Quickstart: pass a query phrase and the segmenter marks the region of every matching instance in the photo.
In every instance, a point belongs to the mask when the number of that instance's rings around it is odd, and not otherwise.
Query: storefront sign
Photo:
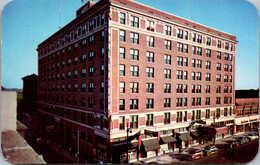
[[[248,123],[248,120],[244,120],[246,121],[241,121],[241,124],[246,123]]]
[[[226,134],[228,132],[227,128],[221,128],[216,130],[216,134],[224,134],[222,133]]]

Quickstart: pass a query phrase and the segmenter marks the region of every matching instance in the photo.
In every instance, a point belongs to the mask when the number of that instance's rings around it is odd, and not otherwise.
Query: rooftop
[[[1,145],[3,154],[7,161],[14,164],[46,164],[46,163],[41,156],[38,155],[16,131],[6,131],[1,133]]]

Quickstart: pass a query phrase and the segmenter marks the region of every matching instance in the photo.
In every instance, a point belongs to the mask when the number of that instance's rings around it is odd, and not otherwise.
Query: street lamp
[[[127,142],[127,156],[126,161],[127,159],[127,164],[129,164],[129,157],[128,159],[129,155],[128,151],[129,149],[129,132],[132,133],[132,129],[130,128],[129,127],[129,123],[127,123],[127,130],[126,128],[127,134],[127,140],[126,138]]]
[[[218,120],[218,116],[217,118],[215,113],[214,111],[213,122],[213,124],[214,130],[216,126],[215,127],[216,120],[215,122],[216,117]],[[215,145],[216,133],[214,137],[213,145]]]

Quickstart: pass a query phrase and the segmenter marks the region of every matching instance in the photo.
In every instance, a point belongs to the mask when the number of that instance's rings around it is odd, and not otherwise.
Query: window
[[[187,68],[188,64],[188,58],[184,58],[184,66],[186,66]]]
[[[195,99],[193,96],[192,101],[192,106],[195,106],[196,97]]]
[[[146,93],[154,93],[154,83],[146,83]]]
[[[104,76],[104,67],[103,63],[100,67],[100,75],[103,76]]]
[[[83,39],[81,43],[81,47],[84,48],[86,47],[86,43],[87,43],[86,39]]]
[[[224,116],[228,116],[228,108],[224,108]]]
[[[223,47],[222,46],[221,47],[222,43],[219,39],[218,41],[217,46],[219,48]]]
[[[132,115],[134,116],[130,116],[130,128],[137,129],[138,127],[138,115]]]
[[[125,48],[121,47],[120,48],[120,59],[125,59]]]
[[[196,60],[194,59],[192,59],[192,67],[196,68]]]
[[[232,76],[230,76],[230,82],[232,82]]]
[[[206,61],[206,69],[211,69],[211,62],[210,61]]]
[[[229,56],[231,62],[233,59],[233,55],[231,54]]]
[[[233,51],[234,47],[233,48],[233,44],[230,45],[230,50]]]
[[[131,16],[130,21],[130,25],[134,27],[139,27],[139,18],[135,16]]]
[[[164,55],[164,63],[167,64],[171,64],[171,55]]]
[[[89,92],[93,92],[94,90],[94,83],[90,82],[89,85]]]
[[[211,50],[210,49],[206,49],[206,57],[211,57]]]
[[[130,66],[130,76],[137,77],[139,76],[139,67],[137,66]]]
[[[179,66],[183,66],[183,57],[177,57],[177,65]]]
[[[209,119],[210,117],[210,109],[206,109],[206,119]]]
[[[147,62],[154,62],[154,53],[152,52],[146,52]]]
[[[206,85],[205,87],[205,91],[206,93],[210,93],[210,85]]]
[[[74,51],[76,51],[78,47],[78,43],[75,43],[74,46]]]
[[[171,93],[171,84],[164,84],[164,93]]]
[[[198,35],[197,37],[197,41],[198,43],[202,43],[202,35]]]
[[[67,62],[67,63],[68,68],[71,64],[71,59],[68,59]]]
[[[201,72],[197,72],[196,75],[196,80],[201,80]]]
[[[200,55],[201,57],[202,53],[202,48],[200,47],[195,48],[197,49],[197,55]]]
[[[77,79],[78,74],[78,70],[74,70],[73,78],[76,79]]]
[[[120,99],[119,102],[119,109],[120,111],[124,111],[125,109],[125,99]]]
[[[181,84],[177,84],[176,87],[176,93],[183,93],[183,85]]]
[[[217,82],[221,82],[221,75],[217,74],[219,75],[216,75],[216,80]]]
[[[169,69],[164,69],[164,78],[167,79],[171,79],[171,70]]]
[[[170,108],[171,106],[171,99],[169,98],[164,98],[164,108]]]
[[[183,71],[179,70],[176,71],[177,78],[178,80],[182,80],[183,78]]]
[[[224,75],[224,82],[228,82],[228,75]]]
[[[135,44],[139,44],[139,35],[140,34],[131,32],[130,35],[130,42]]]
[[[125,93],[125,83],[124,82],[120,82],[119,87],[120,88],[119,91],[121,93]]]
[[[81,86],[81,92],[86,92],[86,83],[82,83]]]
[[[201,106],[201,99],[202,98],[198,97],[196,99],[196,106]]]
[[[228,86],[224,86],[224,93],[228,93]]]
[[[171,41],[167,40],[165,40],[165,49],[170,50],[171,50]]]
[[[86,76],[86,69],[84,68],[82,69],[81,70],[81,78],[85,78]]]
[[[105,21],[105,14],[103,14],[105,13],[101,14],[101,25],[103,25]]]
[[[89,62],[92,61],[93,61],[94,57],[94,53],[95,52],[91,51],[89,53]]]
[[[138,99],[130,99],[130,110],[137,110],[138,108]]]
[[[124,30],[120,30],[120,41],[125,42],[125,31]]]
[[[211,39],[212,38],[208,37],[207,38],[206,44],[210,46],[211,44]]]
[[[229,48],[229,43],[225,43],[225,49],[228,50]]]
[[[201,93],[201,85],[196,85],[196,93]]]
[[[130,49],[130,59],[133,60],[139,60],[139,50],[134,49]]]
[[[170,124],[170,112],[166,112],[168,113],[164,113],[164,124]]]
[[[126,14],[124,13],[120,13],[120,23],[122,24],[126,24]]]
[[[188,45],[186,43],[184,46],[184,53],[188,53]]]
[[[119,119],[119,128],[120,130],[124,130],[125,128],[125,116],[120,116]]]
[[[228,71],[229,69],[229,68],[228,64],[225,64],[224,67],[224,71]]]
[[[147,46],[154,47],[154,37],[147,36]]]
[[[182,103],[182,98],[176,98],[176,107],[182,107],[183,101]]]
[[[81,62],[84,63],[86,62],[86,54],[83,54],[81,57]]]
[[[104,41],[105,33],[104,29],[102,32],[101,30],[101,39],[99,40]]]
[[[220,97],[216,97],[216,104],[219,104],[217,105],[221,104],[221,98]]]
[[[177,43],[177,51],[179,52],[183,52],[183,44],[181,43]]]
[[[196,90],[195,89],[196,86],[194,85],[192,85],[192,93],[195,93]]]
[[[188,41],[188,35],[189,35],[188,31],[185,31],[185,35],[184,33],[185,37],[184,35],[186,41],[187,39]]]
[[[206,81],[211,81],[211,74],[210,73],[206,73],[205,77],[206,75]]]
[[[221,59],[221,52],[217,52],[217,59]]]
[[[154,99],[146,99],[146,109],[153,109],[154,107]]]
[[[177,37],[179,38],[183,38],[183,30],[179,29],[178,30]]]
[[[210,105],[210,97],[206,97],[205,104],[206,105]]]
[[[197,68],[202,68],[202,60],[198,60],[196,61],[197,63]]]
[[[88,102],[89,100],[88,104],[89,102],[89,108],[93,108],[94,104],[94,99],[93,98],[89,98]]]
[[[120,76],[125,76],[125,65],[120,65]]]
[[[195,55],[196,55],[196,47],[194,46],[192,46],[192,54]]]
[[[100,93],[104,93],[104,82],[101,82],[100,85]]]
[[[146,77],[148,77],[153,78],[154,76],[154,68],[149,67],[147,68],[146,69]]]
[[[94,71],[94,67],[89,67],[89,77],[93,77]]]
[[[229,59],[229,55],[225,53],[224,56],[224,58],[227,62]]]
[[[221,63],[217,63],[217,70],[221,71]]]
[[[192,33],[192,38],[193,42],[196,42],[196,34],[194,33]]]
[[[147,30],[152,31],[154,31],[154,22],[152,21],[147,20],[146,24],[147,28]]]
[[[230,72],[232,72],[232,65],[230,65]]]
[[[173,29],[169,26],[165,26],[165,34],[171,36],[171,29]]]
[[[195,72],[192,72],[192,80],[195,80]]]
[[[182,112],[177,112],[176,121],[177,122],[182,122]]]
[[[133,93],[138,93],[138,89],[139,91],[138,87],[138,83],[136,82],[131,82],[130,85],[130,92]]]
[[[216,89],[216,93],[221,93],[221,86],[217,86]]]
[[[89,39],[89,45],[93,45],[94,40],[94,36],[90,36]]]

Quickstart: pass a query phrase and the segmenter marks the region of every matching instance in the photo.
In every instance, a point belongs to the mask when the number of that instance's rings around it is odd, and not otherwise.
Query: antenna
[[[59,17],[60,21],[60,25],[58,26],[58,30],[59,29],[63,28],[61,26],[61,0],[59,0],[59,11],[60,19]]]
[[[190,21],[190,0],[188,0],[188,18]]]

